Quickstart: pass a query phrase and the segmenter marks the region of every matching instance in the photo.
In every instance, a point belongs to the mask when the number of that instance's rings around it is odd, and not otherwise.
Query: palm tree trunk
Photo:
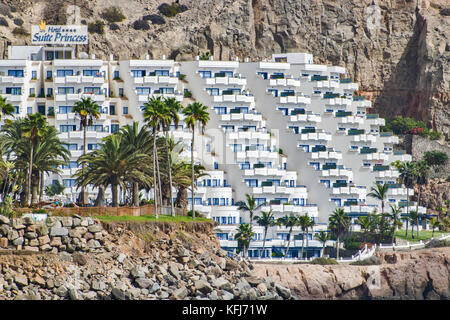
[[[409,200],[409,187],[407,187],[407,212],[406,216],[407,214],[406,225],[406,232],[405,236],[407,239],[408,234],[408,230],[409,216],[409,202],[408,204]]]
[[[105,203],[105,187],[103,186],[99,186],[98,191],[97,197],[94,204],[95,207],[103,207]]]
[[[339,259],[339,253],[340,245],[339,247],[340,242],[339,239],[339,235],[337,238],[337,253],[336,258]]]
[[[262,248],[261,257],[261,259],[264,254],[265,245],[266,237],[268,229],[266,226],[264,233],[263,244]]]
[[[39,199],[38,201],[40,205],[41,202],[43,193],[44,185],[44,172],[41,172],[40,177],[40,186]]]
[[[118,207],[118,185],[116,184],[111,184],[112,194],[112,206],[114,207]]]
[[[326,241],[325,241],[322,248],[320,255],[320,257],[323,257],[324,252],[326,243]]]
[[[158,185],[159,198],[160,204],[160,210],[162,213],[163,204],[162,191],[162,187],[160,173],[159,162],[157,149],[156,152],[156,163],[157,167]]]
[[[153,129],[153,179],[154,195],[154,199],[155,215],[156,219],[158,219],[158,215],[157,192],[156,170],[156,131],[154,127]]]
[[[30,208],[31,206],[31,188],[32,170],[33,160],[34,150],[34,146],[32,142],[30,154],[30,158],[28,172],[27,191],[27,203]]]
[[[417,225],[417,237],[418,239],[420,235],[419,234],[419,211],[418,209],[420,201],[421,189],[419,184],[418,189],[418,195],[416,207],[417,217],[416,221]]]
[[[289,233],[289,238],[288,243],[284,257],[285,257],[287,256],[290,245],[291,237],[292,233],[291,235],[292,231],[292,227],[291,226]]]
[[[138,207],[139,205],[139,183],[137,182],[133,182],[133,205],[134,207]]]
[[[81,189],[79,196],[79,203],[83,206],[84,206],[86,202],[85,199],[86,198],[85,189],[83,185],[82,184]],[[83,125],[83,155],[87,154],[86,153],[86,125]],[[85,169],[85,165],[83,161],[82,166],[82,173],[84,174]]]
[[[172,196],[172,186],[173,188],[171,169],[171,156],[169,151],[168,138],[168,129],[166,132],[166,149],[168,161],[168,165],[169,183],[169,187],[170,189],[169,193],[170,197],[169,197],[171,213],[171,216],[175,216],[174,206]]]
[[[305,230],[303,233],[302,246],[301,255],[301,259],[303,259],[304,253],[305,236]]]
[[[191,191],[192,205],[191,203],[192,216],[193,220],[195,219],[194,200],[194,144],[195,132],[195,128],[193,125],[192,129],[192,133],[191,150],[191,180],[192,178],[191,185]]]

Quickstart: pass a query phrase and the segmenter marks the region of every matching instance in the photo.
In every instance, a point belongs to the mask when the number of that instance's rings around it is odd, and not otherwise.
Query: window
[[[115,71],[114,72],[114,79],[119,79],[120,78],[120,74],[118,70],[117,70]]]
[[[27,114],[32,114],[33,112],[32,107],[27,107]]]
[[[57,113],[61,114],[65,114],[73,112],[72,111],[72,106],[59,106],[59,112]]]
[[[137,87],[136,90],[137,95],[149,95],[151,92],[151,88],[149,87]]]
[[[19,109],[20,111],[19,106],[14,106],[15,111],[14,112],[15,114],[19,114]]]
[[[45,105],[38,105],[38,113],[42,114],[40,115],[44,115],[46,114],[45,109]]]
[[[78,168],[78,165],[76,161],[71,161],[66,165],[62,165],[62,169],[67,169]]]
[[[64,148],[65,146],[67,150],[74,151],[78,150],[78,145],[76,144],[63,144]]]
[[[128,107],[123,107],[123,113],[124,115],[128,114]]]
[[[217,114],[227,114],[227,108],[225,107],[214,107],[215,111],[216,109]]]
[[[219,89],[217,88],[206,88],[206,92],[207,91],[209,95],[215,96],[219,95]]]
[[[203,78],[211,78],[211,71],[199,71],[199,73],[202,79]]]
[[[20,95],[22,94],[21,89],[20,87],[10,87],[8,88],[7,86],[6,90],[6,94],[16,95]]]
[[[145,74],[145,70],[131,70],[132,77],[144,77],[146,73]]]
[[[52,79],[52,71],[47,71],[46,74],[46,78],[48,79]]]
[[[115,105],[110,105],[110,115],[115,115],[116,113],[116,112],[115,109],[116,111]]]
[[[62,70],[57,70],[57,77],[73,76],[73,70],[64,69]]]
[[[155,70],[156,77],[157,76],[169,76],[169,70]]]
[[[101,94],[101,88],[99,87],[84,87],[84,93],[89,93],[98,94],[96,95]]]
[[[60,125],[60,132],[67,132],[76,131],[76,125]]]
[[[24,77],[24,71],[22,70],[8,70],[8,76],[19,77]]]
[[[117,133],[119,130],[119,125],[117,124],[111,124],[111,133]]]
[[[159,91],[161,94],[173,94],[174,92],[174,88],[166,87],[168,88],[164,87],[162,88],[160,88]]]
[[[105,131],[102,125],[93,125],[91,126],[86,126],[86,130],[88,131],[103,132]]]
[[[88,76],[101,77],[101,74],[97,68],[97,70],[93,69],[95,70],[83,70],[83,76]]]
[[[258,187],[258,180],[256,179],[245,179],[244,181],[246,182],[249,187]]]
[[[93,150],[98,149],[98,145],[96,144],[88,144],[88,150]]]
[[[31,97],[35,95],[35,88],[30,88],[29,91],[29,96]]]
[[[32,71],[32,80],[35,79],[37,79],[37,71]]]
[[[58,87],[58,94],[73,94],[74,92],[74,88],[72,87]]]
[[[75,179],[63,179],[63,183],[64,187],[71,187],[75,186]]]
[[[49,97],[53,96],[53,88],[47,88],[47,96]]]

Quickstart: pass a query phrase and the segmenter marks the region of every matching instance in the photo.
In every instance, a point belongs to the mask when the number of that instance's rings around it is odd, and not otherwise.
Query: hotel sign
[[[57,44],[61,45],[68,44],[66,45],[81,44],[88,44],[88,31],[87,26],[73,25],[46,25],[43,20],[39,25],[32,25],[31,42],[36,45],[53,44],[53,45]]]

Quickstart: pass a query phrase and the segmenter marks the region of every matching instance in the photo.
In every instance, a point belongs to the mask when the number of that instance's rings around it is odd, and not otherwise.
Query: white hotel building
[[[78,198],[72,175],[77,169],[77,159],[82,153],[84,143],[79,121],[71,109],[81,97],[90,97],[101,106],[101,116],[87,132],[87,150],[95,150],[104,137],[135,121],[143,122],[141,106],[153,96],[174,97],[184,105],[191,103],[194,99],[184,98],[184,91],[189,90],[196,101],[208,106],[210,118],[203,136],[198,133],[194,152],[196,161],[206,167],[208,175],[198,179],[194,197],[197,211],[217,221],[216,233],[223,248],[233,252],[238,246],[233,237],[240,222],[249,222],[248,215],[238,210],[234,203],[245,199],[246,192],[256,198],[258,203],[266,203],[262,211],[272,210],[276,218],[289,214],[308,215],[316,221],[316,227],[309,232],[308,256],[318,256],[322,245],[312,237],[315,231],[326,229],[329,215],[340,206],[355,219],[381,207],[379,201],[366,195],[375,182],[390,184],[387,204],[398,204],[405,213],[407,205],[415,209],[415,203],[406,203],[406,189],[397,183],[399,172],[388,164],[396,160],[411,161],[411,156],[392,149],[399,138],[379,131],[385,120],[370,112],[371,102],[355,95],[358,85],[345,78],[345,68],[313,64],[313,55],[302,53],[274,54],[271,61],[252,62],[201,60],[178,62],[166,59],[156,60],[149,59],[117,61],[111,56],[107,62],[91,56],[76,57],[73,48],[34,46],[10,46],[8,60],[0,60],[0,92],[16,109],[16,117],[37,112],[47,115],[49,123],[57,127],[61,139],[71,151],[71,162],[62,168],[62,175],[46,177],[46,185],[58,179],[65,185],[65,197],[69,202]],[[287,247],[288,231],[285,227],[274,226],[269,229],[264,255],[269,256]],[[186,144],[185,152],[180,155],[189,158],[191,133],[181,121],[178,127],[172,127],[171,135]],[[260,256],[264,229],[253,223],[255,238],[249,250],[250,256]],[[288,256],[299,257],[302,240],[297,240],[302,231],[296,227]],[[97,190],[88,187],[89,198],[95,199]],[[180,74],[185,75],[185,81],[178,80]]]

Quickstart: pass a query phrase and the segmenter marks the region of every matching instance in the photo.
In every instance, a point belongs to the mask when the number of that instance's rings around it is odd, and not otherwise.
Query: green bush
[[[442,135],[441,133],[437,131],[431,130],[428,134],[428,138],[432,140],[436,140],[440,139]]]
[[[101,17],[110,23],[120,22],[126,19],[120,8],[116,7],[111,7],[106,9],[101,13]]]
[[[196,209],[195,211],[195,215],[196,219],[197,217],[201,218],[205,218],[205,216],[197,211]],[[187,214],[187,216],[192,217],[192,210],[189,210]]]
[[[203,52],[199,58],[201,60],[210,60],[211,55],[210,52],[205,52],[204,54]]]
[[[316,258],[310,262],[310,264],[325,265],[335,265],[339,263],[334,259],[330,258],[326,258],[320,257],[322,258]]]
[[[448,160],[448,155],[444,152],[436,150],[432,150],[434,151],[427,151],[424,153],[423,160],[430,166],[441,166],[446,164]]]
[[[13,33],[14,35],[19,36],[27,36],[30,34],[22,27],[16,27],[15,29],[14,27]]]
[[[35,209],[31,212],[34,213],[42,214],[47,212],[46,209]]]
[[[184,92],[184,97],[187,98],[192,98],[192,93],[187,89],[185,89]]]
[[[104,34],[104,24],[102,21],[98,20],[96,22],[90,23],[88,25],[88,31],[91,33]]]
[[[4,17],[0,17],[0,26],[4,26],[8,27],[9,25],[7,21]]]
[[[150,27],[147,21],[143,20],[136,20],[133,24],[133,28],[136,30],[149,30],[150,28]]]
[[[165,16],[168,17],[173,17],[177,15],[177,14],[186,11],[188,8],[186,6],[177,4],[177,3],[174,2],[170,5],[166,3],[161,4],[158,8],[159,12]]]
[[[398,135],[409,134],[428,135],[429,131],[428,127],[426,125],[423,121],[418,121],[412,118],[406,117],[397,116],[393,118],[386,118],[385,126],[380,128],[382,132],[391,131]]]

